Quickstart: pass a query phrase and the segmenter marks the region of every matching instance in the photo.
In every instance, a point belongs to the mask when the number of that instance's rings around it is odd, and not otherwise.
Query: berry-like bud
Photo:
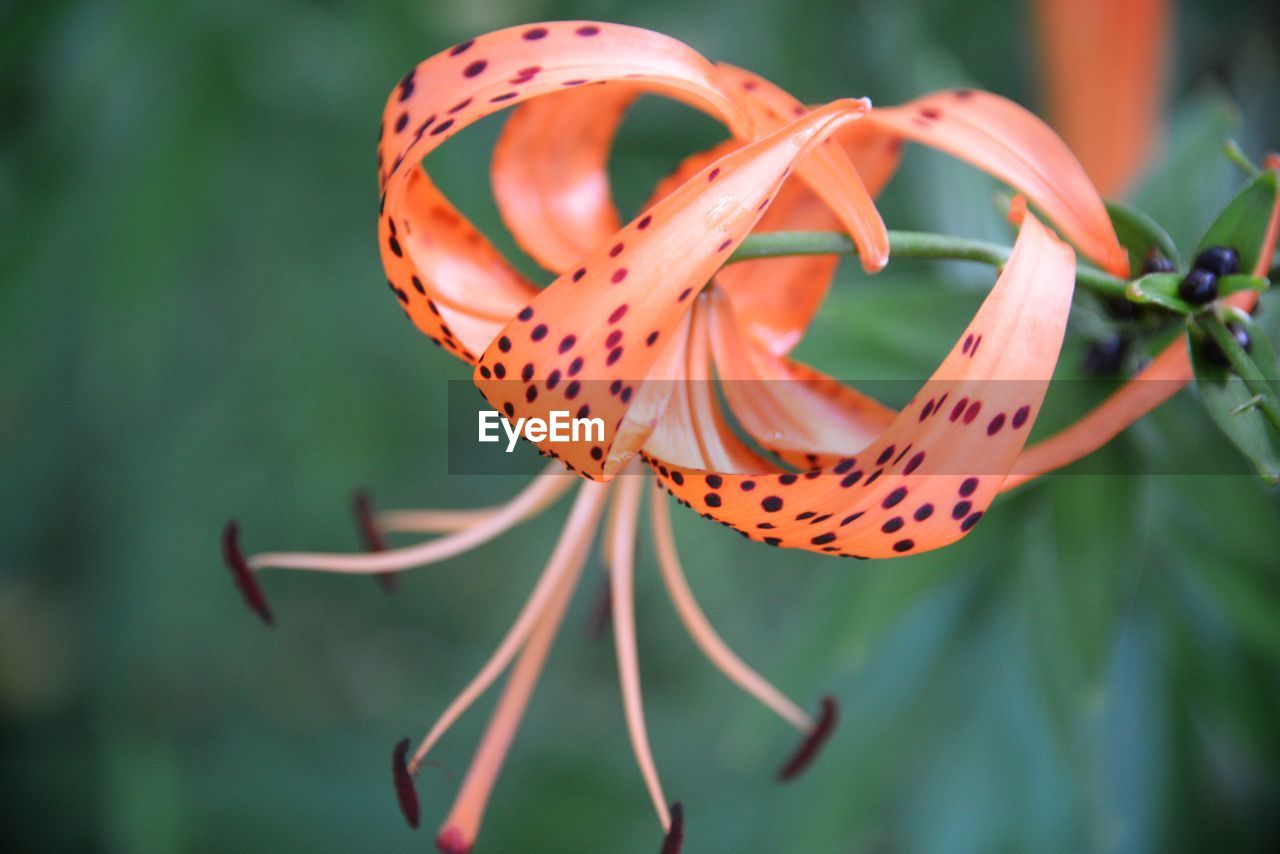
[[[1193,267],[1211,272],[1216,276],[1220,277],[1238,273],[1240,269],[1240,261],[1238,252],[1234,248],[1218,246],[1214,246],[1206,249],[1197,256]]]
[[[1206,337],[1203,343],[1202,351],[1204,356],[1210,363],[1223,368],[1230,367],[1230,362],[1223,350],[1213,338]],[[1228,329],[1244,351],[1248,353],[1251,349],[1251,339],[1247,331],[1242,327],[1236,324],[1227,324]]]
[[[1139,319],[1141,306],[1125,297],[1111,296],[1104,299],[1104,307],[1108,316],[1120,321],[1133,322]]]
[[[1115,376],[1120,370],[1125,352],[1127,343],[1123,337],[1118,335],[1114,335],[1093,341],[1085,356],[1083,368],[1086,373],[1092,376],[1103,377]]]
[[[1198,266],[1191,270],[1179,285],[1178,294],[1183,300],[1194,305],[1203,305],[1211,302],[1217,298],[1219,292],[1217,276],[1214,272]]]
[[[1176,268],[1173,262],[1153,247],[1148,252],[1141,268],[1141,273],[1144,275],[1152,273],[1165,273],[1174,272]]]

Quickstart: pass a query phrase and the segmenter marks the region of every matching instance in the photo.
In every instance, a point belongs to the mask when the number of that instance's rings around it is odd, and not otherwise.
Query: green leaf
[[[1205,308],[1187,302],[1179,296],[1178,291],[1184,275],[1179,273],[1151,273],[1129,283],[1126,289],[1126,297],[1135,302],[1158,305],[1183,314],[1193,314]],[[1242,291],[1265,291],[1271,286],[1267,278],[1244,275],[1225,276],[1219,280],[1219,295],[1224,296]]]
[[[1180,266],[1179,254],[1173,240],[1158,223],[1141,210],[1119,201],[1107,200],[1106,208],[1118,238],[1129,254],[1131,271],[1140,272],[1150,250],[1155,249],[1176,266]]]
[[[1227,369],[1211,363],[1203,356],[1204,334],[1189,323],[1187,341],[1199,390],[1209,413],[1223,431],[1255,466],[1264,479],[1271,483],[1280,482],[1280,437],[1264,415],[1255,405],[1256,397],[1243,380]],[[1252,358],[1266,379],[1274,383],[1277,377],[1276,357],[1265,334],[1247,313],[1232,310],[1229,323],[1241,325],[1249,334],[1252,342]]]
[[[1196,250],[1196,254],[1212,246],[1224,246],[1234,248],[1239,252],[1241,271],[1252,271],[1256,265],[1277,195],[1277,174],[1269,172],[1247,184],[1223,210],[1202,238]]]
[[[1239,274],[1224,277],[1218,280],[1220,297],[1243,291],[1265,292],[1270,286],[1270,280],[1264,277]]]
[[[1151,273],[1129,283],[1126,289],[1126,295],[1130,300],[1141,303],[1158,305],[1183,314],[1190,314],[1200,310],[1200,306],[1193,305],[1178,297],[1178,289],[1184,275],[1177,273]]]

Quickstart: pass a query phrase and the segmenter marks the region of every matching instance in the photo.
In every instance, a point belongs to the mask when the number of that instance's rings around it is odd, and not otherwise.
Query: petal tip
[[[680,854],[684,838],[684,822],[683,807],[681,802],[675,802],[670,805],[670,823],[659,854]]]
[[[1028,212],[1028,205],[1026,195],[1018,194],[1011,200],[1008,212],[1008,219],[1011,224],[1016,227],[1020,227],[1025,220]]]
[[[438,835],[436,839],[437,850],[443,854],[469,854],[472,848],[472,842],[467,839],[459,828],[455,826],[446,826]]]
[[[406,760],[410,744],[409,738],[404,738],[396,744],[393,750],[392,764],[393,780],[400,810],[410,828],[417,829],[419,825],[420,815],[419,801],[412,777],[408,769]]]
[[[273,625],[273,615],[262,590],[241,551],[238,540],[238,523],[234,520],[229,520],[223,530],[222,543],[224,561],[247,606],[267,625]]]
[[[381,552],[386,550],[386,544],[374,520],[374,506],[371,494],[368,490],[360,489],[352,493],[351,508],[356,524],[358,534],[367,552]],[[394,573],[380,573],[374,576],[387,593],[394,593],[397,588],[397,580]]]
[[[838,719],[838,703],[832,695],[826,695],[821,700],[821,711],[818,719],[804,740],[778,772],[778,781],[788,782],[796,778],[811,765],[834,730]]]

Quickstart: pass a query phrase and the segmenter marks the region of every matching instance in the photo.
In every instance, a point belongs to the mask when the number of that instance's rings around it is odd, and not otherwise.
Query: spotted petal
[[[644,443],[644,453],[687,467],[740,472],[760,472],[775,468],[737,436],[727,422],[718,400],[711,368],[710,320],[715,292],[704,292],[697,300],[691,313],[687,339],[680,342],[684,369],[673,387],[669,405]]]
[[[715,310],[712,326],[717,368],[728,404],[743,427],[761,446],[802,470],[819,467],[862,450],[890,425],[897,413],[861,393],[809,367],[757,345],[745,332],[726,296],[712,294]]]
[[[876,441],[864,451],[827,468],[802,474],[749,474],[699,471],[651,459],[663,485],[695,509],[769,544],[852,556],[887,557],[937,548],[959,539],[977,523],[1024,445],[1059,355],[1074,285],[1074,252],[1028,214],[1007,266],[959,342],[915,398]]]
[[[724,92],[715,67],[685,45],[654,32],[619,25],[584,22],[557,22],[504,29],[464,42],[424,61],[403,78],[387,100],[379,145],[379,181],[384,193],[378,226],[382,258],[389,282],[415,325],[468,361],[497,334],[497,317],[508,318],[532,291],[505,266],[490,245],[471,228],[416,165],[452,135],[488,115],[533,98],[592,83],[621,81],[628,89],[661,93],[715,116],[743,139],[752,136],[752,123],[734,97]],[[467,299],[455,302],[452,318],[440,311],[439,299],[463,291]],[[438,232],[434,225],[453,222],[453,231]],[[477,269],[491,271],[491,275],[472,276]]]
[[[1043,121],[1013,102],[990,93],[965,89],[933,93],[896,107],[877,108],[869,118],[870,124],[901,137],[943,150],[978,167],[1017,188],[1086,256],[1113,274],[1128,277],[1128,259],[1115,234],[1103,202],[1080,163],[1063,142]]]
[[[524,103],[508,118],[494,150],[491,173],[497,207],[520,247],[545,268],[559,275],[618,230],[620,222],[610,189],[608,158],[622,117],[640,93],[634,88],[620,84],[611,86],[576,88]]]
[[[627,443],[615,444],[638,384],[647,377],[676,325],[692,305],[691,300],[753,227],[794,166],[841,125],[865,115],[867,104],[847,99],[827,105],[760,140],[731,153],[705,168],[588,256],[577,269],[559,277],[510,322],[481,358],[474,379],[490,402],[513,417],[547,417],[552,412],[578,406],[577,395],[589,384],[589,416],[604,419],[605,442],[549,445],[569,464],[592,478],[610,478],[639,447],[641,437],[629,434]]]

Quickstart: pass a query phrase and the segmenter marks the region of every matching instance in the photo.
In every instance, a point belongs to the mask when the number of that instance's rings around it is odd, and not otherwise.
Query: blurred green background
[[[495,645],[550,551],[564,506],[479,551],[407,576],[394,598],[368,580],[278,573],[263,577],[279,621],[270,631],[245,612],[219,561],[217,534],[228,515],[241,518],[246,548],[355,548],[346,503],[353,485],[372,486],[382,506],[480,506],[514,493],[521,478],[446,476],[445,383],[467,373],[406,325],[382,277],[374,239],[374,138],[384,96],[413,62],[478,32],[531,20],[586,17],[645,25],[772,78],[810,103],[855,94],[888,104],[942,85],[975,84],[1035,105],[1038,95],[1027,9],[1014,2],[951,0],[930,3],[473,0],[465,3],[18,0],[0,6],[0,841],[10,851],[427,851],[489,712],[489,697],[448,735],[419,781],[427,831],[410,834],[397,813],[387,767],[394,740],[421,733]],[[686,802],[689,852],[894,852],[1278,850],[1280,816],[1280,498],[1249,476],[1150,475],[1169,459],[1235,460],[1190,391],[1103,451],[1110,475],[1061,475],[1001,500],[985,524],[954,548],[903,560],[857,564],[761,548],[682,512],[675,521],[694,589],[730,644],[806,707],[830,690],[843,702],[843,723],[818,764],[795,785],[771,782],[795,736],[703,662],[668,607],[647,544],[638,569],[638,621],[651,736],[668,795]],[[492,800],[477,852],[654,851],[660,837],[625,738],[611,643],[588,643],[581,630],[597,575],[590,571]],[[1219,154],[1228,133],[1254,154],[1280,144],[1280,31],[1275,4],[1202,1],[1181,6],[1168,133],[1138,198],[1188,248],[1241,178]],[[922,377],[938,362],[991,280],[986,270],[898,265],[870,280],[846,265],[803,354],[839,376]],[[890,225],[1006,239],[988,180],[941,157],[913,151],[884,201]],[[618,197],[631,209],[680,156],[716,140],[717,128],[684,108],[643,105],[625,125],[617,156]],[[500,124],[490,119],[438,155],[446,190],[507,249],[486,182],[488,147]],[[1101,320],[1082,304],[1062,371],[1071,376]],[[1054,411],[1079,411],[1089,393],[1066,390]]]

